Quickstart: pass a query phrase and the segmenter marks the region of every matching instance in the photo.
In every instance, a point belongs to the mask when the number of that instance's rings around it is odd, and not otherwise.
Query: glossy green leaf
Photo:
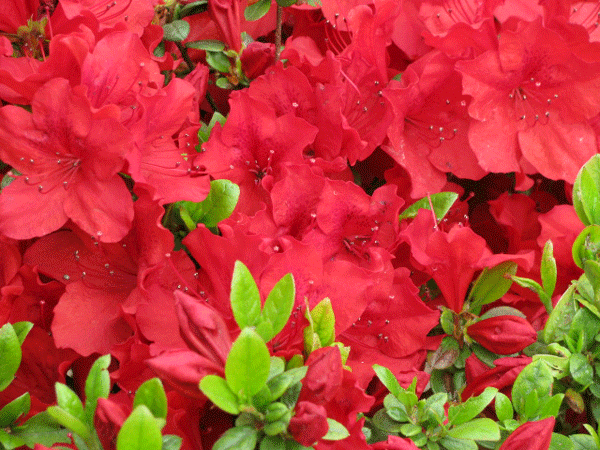
[[[49,416],[61,425],[66,428],[79,435],[84,440],[90,436],[90,428],[80,419],[59,406],[51,406],[46,409]]]
[[[551,371],[544,361],[540,360],[536,360],[525,367],[517,377],[513,385],[512,392],[512,399],[513,405],[517,413],[521,415],[525,412],[527,397],[531,391],[536,391],[538,399],[549,397],[551,393],[554,379]]]
[[[0,429],[0,448],[3,450],[12,450],[22,446],[25,444],[22,438],[6,431],[4,429]]]
[[[448,432],[448,436],[459,439],[477,440],[488,441],[496,441],[500,439],[500,430],[498,424],[490,418],[478,418],[460,425],[452,428]]]
[[[543,251],[541,261],[541,279],[544,290],[549,297],[552,297],[556,285],[557,275],[557,270],[556,261],[553,255],[553,245],[551,240],[548,240],[545,245]]]
[[[20,344],[21,345],[23,344],[25,339],[29,332],[33,327],[33,323],[24,321],[20,322],[19,322],[12,324],[12,325],[17,336]]]
[[[513,418],[514,413],[511,400],[504,394],[498,391],[495,398],[495,412],[498,419],[501,422],[508,420]]]
[[[221,221],[229,217],[233,211],[238,201],[240,192],[239,187],[234,183],[228,180],[223,179],[211,181],[211,188],[207,197],[201,202],[180,201],[176,203],[181,218],[184,222],[189,230],[195,229],[197,224],[202,223],[210,228],[216,226]]]
[[[458,194],[454,192],[442,192],[430,195],[430,198],[425,197],[412,204],[401,213],[399,217],[399,220],[416,217],[420,209],[424,209],[431,210],[431,204],[432,206],[438,222],[444,217],[458,198]]]
[[[83,405],[77,394],[64,384],[56,382],[55,385],[56,399],[58,406],[81,421],[86,422]]]
[[[153,378],[144,382],[136,391],[133,403],[133,409],[140,405],[145,405],[156,418],[161,418],[166,419],[167,415],[167,399],[163,385],[159,378]]]
[[[110,353],[97,359],[92,366],[87,376],[85,387],[86,402],[85,407],[85,419],[88,424],[92,425],[97,405],[97,400],[100,398],[108,398],[111,384],[110,380],[110,376],[107,370],[111,361]]]
[[[21,426],[13,428],[12,433],[22,439],[28,447],[33,448],[36,443],[44,445],[48,447],[52,446],[57,443],[66,443],[71,441],[68,436],[69,430],[63,428],[46,412],[42,412],[32,417]]]
[[[208,39],[206,40],[202,40],[190,42],[186,43],[186,47],[201,50],[217,52],[221,51],[225,49],[225,44],[218,40]]]
[[[237,395],[231,390],[225,379],[216,375],[206,375],[200,382],[199,386],[201,391],[218,407],[224,411],[234,415],[239,414],[240,408]]]
[[[318,348],[320,348],[331,345],[335,339],[335,318],[331,302],[329,298],[325,298],[314,307],[310,312],[310,316],[309,321],[311,325],[304,330],[305,344],[307,339],[318,338],[318,344],[315,349],[313,345],[307,353]]]
[[[244,16],[247,21],[255,21],[261,18],[267,14],[270,8],[271,4],[271,0],[259,0],[255,3],[247,6],[244,11]]]
[[[160,450],[178,450],[181,448],[182,442],[182,438],[176,435],[163,435],[162,440],[162,449]]]
[[[574,444],[574,450],[598,450],[598,446],[592,436],[584,434],[576,434],[574,435],[570,435],[569,438]]]
[[[288,7],[297,3],[297,0],[276,0],[277,4],[281,7]]]
[[[499,389],[492,387],[487,387],[479,396],[470,398],[466,401],[457,405],[450,406],[448,410],[448,419],[450,424],[456,425],[460,425],[473,419],[481,413],[490,403],[495,397]]]
[[[594,343],[595,337],[599,335],[600,331],[600,319],[587,308],[580,308],[573,317],[568,334],[572,339],[579,340],[579,335],[583,335],[583,351],[588,350],[590,346]]]
[[[0,429],[5,428],[12,424],[20,417],[27,414],[31,406],[31,400],[28,391],[10,402],[0,409]]]
[[[573,205],[578,216],[585,225],[600,224],[600,155],[594,155],[588,161],[580,170],[573,186]]]
[[[544,328],[543,335],[544,341],[548,344],[561,341],[563,337],[569,330],[572,319],[579,308],[574,298],[575,286],[573,283],[563,294],[554,308],[549,317]]]
[[[597,260],[600,249],[600,225],[593,224],[595,225],[590,225],[583,229],[573,243],[572,252],[573,260],[578,267],[583,268],[584,261],[591,260]]]
[[[372,419],[372,423],[378,428],[386,432],[387,434],[392,433],[399,433],[402,428],[405,424],[404,422],[400,422],[393,419],[388,415],[385,409],[381,409],[376,412]]]
[[[227,74],[231,68],[231,64],[228,57],[222,52],[218,52],[206,51],[206,61],[208,65],[219,72]]]
[[[462,439],[455,438],[450,436],[446,436],[439,441],[439,442],[445,450],[477,450],[480,448],[474,440]]]
[[[574,443],[567,436],[560,434],[556,433],[552,433],[551,441],[548,450],[574,450],[575,448]]]
[[[348,431],[345,426],[331,418],[327,418],[328,426],[329,424],[329,429],[325,436],[321,439],[332,441],[340,440],[344,439],[350,435]]]
[[[511,275],[515,275],[517,270],[517,264],[511,261],[505,261],[491,268],[484,268],[472,287],[469,293],[468,298],[470,305],[469,310],[478,315],[482,306],[493,302],[499,299],[507,293],[513,282],[510,278]]]
[[[510,278],[519,285],[529,289],[536,293],[540,298],[541,301],[544,305],[549,315],[552,310],[552,304],[550,296],[547,294],[540,284],[535,281],[528,278],[513,276]]]
[[[270,292],[266,299],[256,327],[256,332],[263,338],[265,342],[268,342],[274,337],[283,329],[289,318],[292,312],[295,300],[295,286],[292,274],[288,273],[277,282]]]
[[[254,450],[258,437],[258,430],[252,427],[246,426],[234,427],[227,430],[218,440],[213,446],[211,450]]]
[[[13,327],[10,323],[7,323],[0,328],[0,391],[4,390],[12,382],[21,362],[22,354],[19,339]]]
[[[580,384],[584,386],[590,385],[593,381],[593,369],[587,358],[583,355],[579,353],[575,353],[570,356],[569,361],[569,370],[573,379]]]
[[[150,410],[144,405],[139,405],[133,411],[123,424],[117,436],[117,450],[162,450],[162,437],[161,430],[155,418]]]
[[[382,383],[394,397],[398,398],[400,394],[403,389],[400,385],[397,379],[389,369],[374,363],[372,367],[376,374],[379,379]]]
[[[190,26],[188,22],[183,20],[175,20],[172,22],[163,24],[164,35],[163,36],[165,40],[170,41],[176,42],[180,42],[186,39],[190,31]]]
[[[241,329],[257,325],[261,316],[261,302],[258,287],[252,275],[246,266],[240,261],[236,261],[232,278],[230,300],[231,298],[231,306],[236,322]]]
[[[274,377],[267,382],[267,386],[271,392],[272,400],[276,400],[280,398],[289,387],[294,385],[302,380],[305,376],[308,369],[308,365],[296,368],[290,369]]]
[[[229,387],[239,398],[248,400],[255,394],[265,385],[269,375],[270,359],[270,353],[263,339],[251,328],[244,328],[233,344],[227,359],[225,366],[225,378]]]

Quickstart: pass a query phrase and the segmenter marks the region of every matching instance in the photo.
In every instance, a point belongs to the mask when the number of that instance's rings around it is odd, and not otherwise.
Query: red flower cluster
[[[185,39],[166,38],[164,28],[187,2],[77,0],[17,1],[6,2],[0,14],[0,170],[4,177],[0,194],[0,324],[29,320],[35,326],[25,341],[23,362],[14,383],[0,394],[0,406],[29,390],[34,414],[54,403],[53,383],[71,377],[80,393],[91,361],[100,354],[112,354],[111,379],[122,391],[100,402],[96,421],[106,428],[106,449],[132,407],[129,393],[156,375],[168,385],[169,410],[167,430],[183,437],[183,449],[208,448],[232,424],[230,416],[216,412],[197,385],[205,374],[223,375],[228,351],[239,333],[229,301],[232,272],[237,260],[247,265],[264,297],[284,274],[293,274],[296,296],[291,320],[268,345],[272,355],[287,358],[303,353],[307,311],[328,296],[335,314],[335,338],[351,349],[344,370],[338,346],[318,349],[307,358],[308,371],[288,431],[298,443],[320,449],[416,449],[413,443],[391,435],[387,442],[367,444],[358,415],[368,413],[375,402],[372,364],[384,365],[408,385],[414,376],[427,385],[426,358],[441,342],[440,310],[449,309],[458,320],[470,312],[465,306],[470,285],[482,270],[510,260],[518,264],[518,274],[539,280],[537,269],[545,241],[553,240],[558,267],[557,293],[580,274],[568,252],[581,227],[569,203],[570,188],[580,167],[598,150],[600,103],[600,32],[566,0],[409,0],[322,1],[322,7],[299,3],[283,9],[284,50],[278,56],[275,8],[254,23],[244,19],[245,1],[215,0],[180,19],[191,28]],[[501,356],[518,353],[535,341],[548,315],[533,293],[516,287],[485,309],[508,305],[523,314],[469,321],[465,339]],[[202,202],[217,178],[238,184],[241,193],[233,214],[213,228],[200,224],[182,239],[172,225],[173,202]],[[501,358],[492,369],[472,356],[467,361],[464,400],[490,386],[507,388],[529,359],[523,356]],[[400,222],[399,213],[419,199],[443,191],[456,192],[460,198],[441,222],[428,209]],[[501,448],[515,448],[550,422],[520,427]],[[347,439],[327,442],[327,418],[334,418],[351,432]],[[198,139],[219,110],[228,120],[213,126],[208,139]],[[191,43],[221,41],[226,51],[200,50]],[[547,445],[547,433],[535,443],[537,450]]]

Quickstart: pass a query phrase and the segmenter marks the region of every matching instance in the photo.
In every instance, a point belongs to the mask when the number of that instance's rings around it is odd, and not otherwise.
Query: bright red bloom
[[[70,219],[101,242],[115,242],[123,238],[131,227],[133,216],[133,204],[130,193],[118,173],[124,165],[123,156],[131,146],[131,134],[118,122],[119,112],[112,107],[104,108],[97,112],[92,111],[84,89],[79,87],[71,89],[66,79],[54,79],[38,90],[32,102],[33,115],[16,106],[9,105],[0,109],[0,158],[23,174],[2,190],[0,197],[0,232],[16,239],[25,239],[45,235],[60,228]]]
[[[302,445],[307,447],[312,445],[321,438],[328,432],[329,426],[327,420],[327,413],[324,407],[308,401],[299,401],[295,407],[295,415],[292,417],[288,426],[288,430],[295,440]]]
[[[461,395],[463,401],[473,396],[477,396],[484,391],[486,387],[496,387],[504,393],[510,396],[510,390],[516,378],[526,365],[532,362],[532,358],[522,355],[517,357],[507,357],[498,359],[494,361],[495,367],[491,369],[482,364],[480,366],[472,363],[466,365],[466,386]],[[474,372],[469,369],[476,368]]]
[[[517,316],[507,315],[492,317],[479,321],[467,327],[467,332],[470,338],[474,340],[488,350],[501,355],[506,355],[519,352],[537,340],[537,335],[536,331],[526,319]]]
[[[518,427],[506,440],[501,446],[499,450],[521,450],[525,448],[529,450],[548,450],[552,436],[555,422],[555,417],[549,417],[542,420],[531,422],[527,422]]]
[[[519,20],[508,21],[500,32],[498,49],[490,50],[470,61],[458,61],[456,67],[463,75],[463,93],[473,96],[468,113],[474,119],[469,130],[469,142],[482,168],[492,172],[531,172],[532,168],[550,179],[562,179],[572,183],[579,169],[597,151],[596,136],[587,121],[600,112],[600,67],[582,60],[573,48],[580,49],[590,45],[587,39],[572,40],[573,34],[567,27],[551,29],[544,27],[539,19],[529,23]]]

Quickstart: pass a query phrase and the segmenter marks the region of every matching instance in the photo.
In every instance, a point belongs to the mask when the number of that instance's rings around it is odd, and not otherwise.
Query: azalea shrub
[[[359,450],[596,449],[600,447],[600,30],[598,1],[544,0],[190,0],[6,0],[0,10],[0,449],[159,450]]]

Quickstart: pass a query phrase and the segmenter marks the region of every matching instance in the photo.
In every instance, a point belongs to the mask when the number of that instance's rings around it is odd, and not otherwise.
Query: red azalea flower
[[[458,61],[456,67],[463,75],[463,93],[473,96],[468,112],[474,120],[469,128],[469,141],[482,167],[490,172],[529,172],[532,168],[548,178],[565,180],[572,183],[579,169],[597,151],[596,136],[587,121],[600,112],[600,71],[596,65],[582,60],[572,49],[590,45],[587,39],[572,42],[567,29],[550,29],[542,26],[542,19],[531,22],[513,20],[505,23],[499,35],[498,49],[490,50],[470,61]]]
[[[532,358],[522,355],[517,357],[507,357],[498,359],[494,361],[495,367],[491,369],[486,366],[479,366],[477,373],[472,373],[470,368],[478,366],[474,364],[468,364],[466,367],[466,386],[461,395],[462,400],[465,401],[470,397],[479,395],[487,387],[496,387],[504,393],[510,396],[510,391],[515,380],[524,367],[531,363]]]
[[[556,417],[549,417],[542,420],[531,422],[527,422],[518,427],[506,440],[501,446],[499,450],[519,450],[526,448],[529,450],[546,450],[549,448]]]
[[[213,128],[209,141],[202,145],[201,154],[194,159],[194,165],[199,167],[201,171],[216,178],[227,178],[240,186],[240,196],[236,210],[252,216],[260,207],[260,203],[268,203],[268,194],[274,181],[278,179],[282,167],[288,164],[299,164],[303,162],[302,154],[305,147],[312,143],[317,133],[316,128],[292,114],[277,117],[272,109],[266,104],[249,96],[247,91],[234,91],[231,95],[231,111],[223,128],[218,124]]]
[[[537,340],[537,332],[526,319],[516,316],[506,315],[508,316],[497,316],[478,321],[467,328],[468,336],[488,350],[500,355],[506,355],[519,352]]]
[[[287,429],[296,442],[306,447],[311,446],[320,439],[328,432],[329,426],[327,419],[327,413],[324,407],[308,401],[299,401],[296,405],[294,410],[295,414],[291,419]]]
[[[66,79],[54,79],[38,90],[32,102],[33,115],[16,106],[9,105],[0,109],[0,158],[22,174],[2,190],[0,197],[0,232],[17,239],[26,239],[47,234],[58,229],[71,219],[89,234],[104,242],[115,242],[123,238],[131,227],[133,212],[131,195],[118,174],[124,163],[123,156],[131,146],[131,134],[117,122],[118,114],[113,108],[106,108],[94,113],[82,87],[71,89]]]

